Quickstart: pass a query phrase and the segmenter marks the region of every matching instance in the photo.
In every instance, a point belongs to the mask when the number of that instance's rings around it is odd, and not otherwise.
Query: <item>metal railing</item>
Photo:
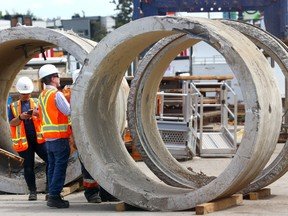
[[[191,94],[197,95],[197,98],[195,97],[192,103],[193,104],[192,109],[195,113],[193,116],[199,118],[196,120],[194,120],[194,124],[192,130],[192,135],[199,138],[199,145],[202,149],[203,135],[203,111],[205,107],[220,107],[221,113],[221,125],[220,130],[233,144],[236,149],[237,143],[237,95],[229,85],[224,81],[220,83],[203,83],[205,82],[197,83],[190,82],[192,92]],[[201,86],[208,85],[218,86],[221,88],[220,93],[220,103],[210,104],[203,104],[203,96],[200,92],[197,87]],[[228,104],[228,94],[233,96],[233,104],[234,110],[232,111]],[[228,119],[233,119],[233,127],[232,134],[228,126]],[[199,129],[198,131],[197,123],[199,120]]]
[[[219,55],[215,55],[212,57],[192,57],[192,63],[195,64],[207,65],[208,64],[218,64],[222,63],[220,64],[226,63],[226,59],[223,56]]]
[[[156,120],[162,121],[186,122],[190,132],[188,136],[187,144],[193,154],[196,154],[196,144],[199,140],[199,147],[202,148],[203,136],[203,127],[204,107],[219,107],[221,111],[221,125],[220,130],[233,144],[236,149],[237,141],[237,95],[229,85],[225,81],[218,83],[206,82],[195,83],[187,81],[183,81],[182,93],[172,93],[158,92],[157,95],[160,96],[160,101],[161,101],[158,105],[158,117],[156,114]],[[219,103],[211,104],[204,104],[204,97],[198,89],[201,85],[204,86],[215,86],[220,88]],[[172,100],[182,102],[182,116],[168,116],[164,114],[164,105],[169,101],[174,101]],[[232,95],[233,99],[233,103],[234,111],[229,107],[228,100],[228,96]],[[234,120],[233,125],[232,133],[228,126],[228,122],[229,118]]]
[[[221,86],[221,129],[228,133],[231,138],[233,139],[233,143],[236,148],[237,142],[237,123],[238,125],[237,119],[238,105],[237,107],[238,101],[237,96],[236,94],[230,86],[225,82],[223,82]],[[229,107],[228,104],[228,94],[232,95],[233,99],[234,108],[233,112]],[[233,135],[230,131],[228,127],[228,117],[230,117],[230,119],[233,119]]]

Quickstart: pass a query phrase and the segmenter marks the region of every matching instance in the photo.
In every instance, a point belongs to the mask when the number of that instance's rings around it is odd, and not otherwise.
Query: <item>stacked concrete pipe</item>
[[[96,42],[82,38],[72,32],[57,31],[45,28],[33,27],[16,27],[0,31],[0,72],[1,76],[0,85],[0,99],[1,103],[0,110],[0,148],[8,151],[12,153],[17,154],[12,148],[12,143],[10,137],[10,130],[6,115],[6,103],[9,91],[16,76],[19,72],[29,60],[39,53],[42,48],[45,50],[55,47],[61,47],[76,58],[80,63],[84,64],[87,54],[95,47]],[[27,187],[25,182],[18,163],[12,161],[5,157],[1,157],[0,174],[0,191],[12,193],[27,193]],[[121,90],[117,99],[117,102],[120,107],[118,114],[117,120],[120,130],[124,130],[126,118],[125,117],[126,102],[125,102],[128,95],[129,88],[127,83],[123,82]],[[69,159],[69,163],[66,175],[66,184],[74,180],[75,180],[81,176],[81,169],[77,154],[75,154]],[[43,173],[43,169],[37,169],[36,174],[38,191],[44,191],[45,187],[45,174]],[[17,173],[11,173],[11,170]]]
[[[89,172],[106,190],[127,203],[149,210],[160,210],[164,211],[189,209],[198,204],[235,193],[247,186],[259,173],[268,161],[275,147],[280,128],[281,116],[281,104],[280,95],[270,66],[258,48],[246,37],[234,29],[218,21],[197,18],[173,17],[149,17],[129,23],[117,29],[104,38],[89,54],[72,94],[72,101],[77,99],[78,103],[73,105],[72,116],[72,122],[80,155],[85,155],[84,162]],[[140,53],[159,40],[174,35],[178,37],[186,37],[190,39],[180,45],[175,45],[175,50],[180,46],[190,46],[200,40],[204,40],[218,50],[225,58],[240,84],[245,102],[246,115],[245,120],[245,133],[239,148],[228,167],[216,178],[204,184],[187,185],[187,188],[180,188],[157,182],[145,175],[127,153],[115,120],[115,99],[122,79],[126,70],[131,63]],[[162,54],[148,67],[145,83],[137,90],[143,94],[136,103],[140,103],[135,115],[136,120],[141,126],[136,129],[141,136],[141,142],[145,142],[150,147],[152,142],[160,144],[151,151],[155,159],[162,160],[166,153],[160,154],[159,149],[164,151],[164,145],[157,129],[154,110],[157,90],[165,69],[176,54],[170,50]],[[158,169],[162,171],[163,167],[159,166]],[[197,174],[192,177],[197,179]],[[177,183],[177,178],[172,180]]]
[[[145,132],[141,131],[143,127],[140,120],[136,118],[141,109],[141,99],[143,86],[147,80],[156,64],[161,58],[165,58],[164,54],[169,55],[172,51],[175,55],[183,49],[190,38],[188,36],[184,37],[179,37],[173,36],[163,40],[154,45],[140,63],[134,79],[131,84],[131,88],[129,96],[128,110],[129,126],[132,133],[133,139],[141,153],[146,163],[149,167],[158,177],[169,185],[194,188],[206,184],[216,177],[207,177],[202,173],[198,174],[190,171],[183,167],[169,154],[165,148],[159,148],[159,146],[163,146],[157,142],[150,142],[145,139]],[[287,77],[288,61],[287,49],[286,45],[280,42],[267,32],[252,25],[235,21],[223,20],[222,22],[233,27],[247,36],[259,47],[272,57],[278,64],[282,70],[284,75]],[[256,191],[274,182],[287,172],[288,168],[287,155],[287,142],[275,160],[261,172],[257,178],[242,191],[245,194],[252,191]],[[274,148],[275,144],[271,143],[271,148]],[[140,138],[139,141],[138,134]]]

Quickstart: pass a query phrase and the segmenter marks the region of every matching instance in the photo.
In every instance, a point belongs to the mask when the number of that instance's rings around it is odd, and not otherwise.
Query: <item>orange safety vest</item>
[[[71,135],[71,125],[69,117],[64,115],[62,112],[60,112],[56,105],[55,97],[56,97],[57,90],[55,89],[47,89],[43,91],[42,91],[39,97],[39,112],[40,118],[42,122],[42,128],[45,139],[46,138],[54,139],[67,138]]]
[[[13,149],[18,152],[20,152],[24,151],[28,148],[28,144],[25,130],[24,123],[22,120],[21,123],[17,126],[10,126],[11,132],[11,137],[13,144]],[[31,116],[35,128],[37,139],[37,144],[41,144],[45,142],[43,135],[41,122],[39,118],[35,116]],[[21,101],[19,100],[10,105],[10,107],[12,111],[13,116],[16,117],[20,115],[21,113]],[[31,98],[29,99],[30,103],[30,108],[33,109],[36,107],[37,99],[33,99]]]

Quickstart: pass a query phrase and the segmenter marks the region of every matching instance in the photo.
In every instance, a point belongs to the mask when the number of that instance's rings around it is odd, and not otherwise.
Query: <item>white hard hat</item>
[[[49,75],[58,73],[59,75],[59,71],[54,65],[50,64],[45,64],[47,65],[43,65],[39,70],[39,79],[41,79]]]
[[[17,91],[21,94],[29,94],[33,91],[34,87],[33,83],[31,79],[27,77],[22,77],[17,81],[16,86]]]
[[[72,74],[72,80],[74,84],[79,75],[80,71],[80,69],[77,69],[73,71]]]

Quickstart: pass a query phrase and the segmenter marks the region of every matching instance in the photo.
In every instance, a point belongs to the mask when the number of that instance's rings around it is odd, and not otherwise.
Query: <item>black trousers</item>
[[[45,143],[42,144],[38,144],[37,141],[36,137],[32,136],[27,136],[28,145],[28,149],[24,151],[18,153],[23,159],[24,157],[24,177],[29,190],[30,191],[36,191],[37,189],[36,184],[35,171],[34,167],[35,163],[35,152],[46,164],[46,183],[48,186],[47,182],[48,178],[47,177],[48,163],[48,159],[46,145]]]
[[[84,195],[88,201],[90,199],[88,198],[92,196],[96,193],[99,193],[100,197],[101,197],[102,201],[106,202],[116,198],[99,185],[95,186],[97,187],[91,188],[85,188]],[[82,174],[84,179],[89,179],[95,181],[93,178],[86,169],[80,159],[81,167]]]

